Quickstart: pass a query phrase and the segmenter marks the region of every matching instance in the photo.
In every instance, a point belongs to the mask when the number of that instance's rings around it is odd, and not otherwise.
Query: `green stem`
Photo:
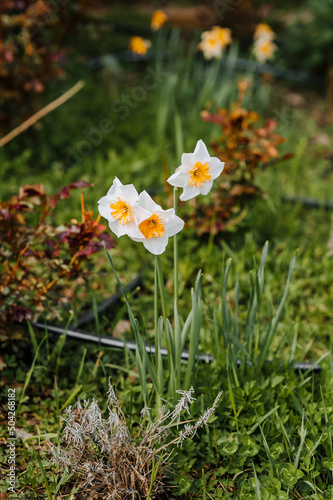
[[[157,260],[157,256],[155,256],[155,260],[154,277],[154,324],[155,334],[157,331],[157,327],[159,315],[158,310],[158,281]]]
[[[167,327],[166,323],[167,317],[167,313],[165,297],[164,283],[162,269],[160,257],[158,254],[155,258],[155,262],[157,270],[158,283],[160,294],[162,309],[162,313],[164,322],[165,334],[167,331]]]
[[[178,243],[177,234],[175,234],[173,238],[174,238],[174,297],[175,301],[177,301],[179,292],[178,291]],[[177,194],[177,187],[174,187],[174,191],[173,195],[174,201],[174,207],[175,213],[177,216],[177,201],[178,203]]]
[[[154,279],[154,322],[155,342],[156,350],[155,354],[156,368],[158,365],[158,355],[157,351],[158,339],[158,320],[159,316],[158,305],[158,273],[157,256],[155,256],[155,260]]]

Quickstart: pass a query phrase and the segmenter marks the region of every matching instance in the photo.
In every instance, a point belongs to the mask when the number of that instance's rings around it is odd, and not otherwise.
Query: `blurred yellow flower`
[[[146,54],[148,49],[151,45],[151,43],[149,40],[145,40],[141,37],[137,36],[130,38],[129,50],[136,53],[140,55],[144,55]]]
[[[264,23],[259,23],[261,24],[256,25],[254,36],[255,40],[264,38],[271,41],[275,38],[275,34],[271,28],[270,27],[270,26]]]
[[[155,31],[156,31],[162,26],[163,26],[168,19],[168,17],[164,10],[158,9],[160,10],[155,11],[153,14],[151,21],[151,28]]]
[[[212,33],[216,34],[216,35],[218,39],[221,43],[223,48],[224,48],[231,43],[232,39],[231,34],[231,30],[227,28],[222,28],[218,26],[214,26],[211,31]]]
[[[222,52],[225,47],[231,42],[231,31],[227,28],[222,28],[218,26],[214,26],[210,31],[206,31],[201,34],[202,40],[198,46],[199,50],[203,51],[203,54],[206,59],[219,58],[222,56]]]
[[[274,53],[277,48],[276,44],[274,44],[271,40],[263,38],[257,40],[256,41],[253,47],[253,52],[256,58],[259,62],[263,63],[267,60],[272,59],[274,55]]]
[[[206,37],[206,39],[203,39],[198,46],[199,50],[203,52],[205,59],[220,58],[222,55],[222,46],[216,36],[212,36],[210,37]]]

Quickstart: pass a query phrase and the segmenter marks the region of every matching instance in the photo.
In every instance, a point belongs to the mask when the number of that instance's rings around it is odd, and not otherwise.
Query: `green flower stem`
[[[173,238],[174,238],[174,297],[175,301],[178,301],[178,249],[178,243],[177,234],[175,234]],[[175,213],[177,216],[177,202],[178,204],[177,192],[178,188],[174,186],[174,191],[173,195],[174,199],[174,207]]]
[[[154,280],[154,322],[155,342],[155,346],[159,345],[158,344],[158,320],[159,316],[158,305],[158,284],[157,255],[155,258]],[[157,366],[158,360],[158,356],[157,349],[155,355],[156,362],[156,366]]]
[[[160,257],[158,254],[155,258],[155,263],[157,271],[158,284],[160,293],[160,296],[162,308],[162,313],[164,322],[165,334],[167,331],[167,323],[166,325],[167,317],[167,313],[165,297],[164,283],[162,269]]]

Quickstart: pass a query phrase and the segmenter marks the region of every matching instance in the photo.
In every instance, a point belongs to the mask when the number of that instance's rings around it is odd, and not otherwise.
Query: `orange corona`
[[[189,171],[190,177],[190,185],[192,186],[196,186],[201,188],[205,183],[211,180],[211,176],[209,168],[209,164],[208,162],[206,163],[196,162],[192,170]]]
[[[132,215],[130,207],[125,201],[122,201],[118,196],[118,200],[117,202],[110,205],[110,208],[114,211],[110,211],[113,218],[118,219],[120,223],[124,225],[131,221],[132,217]]]
[[[139,224],[139,228],[141,232],[147,239],[151,239],[151,238],[163,236],[165,232],[165,228],[163,223],[161,219],[155,214],[154,214]]]

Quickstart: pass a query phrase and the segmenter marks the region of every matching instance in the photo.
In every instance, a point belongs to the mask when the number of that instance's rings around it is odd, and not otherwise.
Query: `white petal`
[[[127,233],[129,237],[134,238],[136,237],[139,238],[143,235],[142,234],[138,226],[138,225],[137,221],[133,220],[129,223],[125,225],[128,226],[128,230]]]
[[[225,163],[220,161],[218,158],[213,157],[210,161],[210,172],[212,176],[212,179],[216,179],[222,172],[224,168]]]
[[[121,189],[122,184],[116,176],[115,178],[112,185],[108,191],[107,194],[107,196],[111,196],[111,197],[115,196],[116,193],[119,192],[120,187]]]
[[[164,221],[162,222],[166,222],[170,220],[175,217],[175,212],[174,208],[169,208],[171,209],[156,211],[156,214]]]
[[[144,243],[142,242],[144,242],[146,238],[142,235],[142,232],[140,237],[139,234],[137,234],[134,236],[131,235],[130,237],[133,241],[138,242]]]
[[[137,202],[138,198],[138,194],[136,189],[133,184],[130,184],[122,186],[121,190],[122,192],[122,199],[130,204],[133,204]]]
[[[127,234],[127,232],[125,226],[126,225],[121,225],[119,221],[112,219],[114,220],[109,219],[109,226],[111,231],[118,237],[120,237]]]
[[[110,203],[110,197],[106,195],[102,197],[97,201],[98,205],[106,205]]]
[[[135,221],[131,221],[126,224],[121,224],[119,220],[115,219],[111,220],[110,218],[109,222],[109,226],[112,232],[113,232],[119,237],[124,235],[128,235],[130,238],[134,239],[134,237],[139,237],[141,233]]]
[[[211,181],[206,182],[200,189],[201,194],[206,195],[210,192],[211,189],[213,184],[213,180],[209,180]]]
[[[141,222],[151,216],[151,211],[149,211],[139,206],[138,203],[137,203],[132,206],[131,207],[132,214],[136,223],[136,225],[140,224]]]
[[[185,172],[184,169],[179,169],[167,179],[167,181],[170,185],[178,187],[184,187],[185,184],[188,176],[188,172]]]
[[[153,213],[157,211],[162,211],[162,208],[153,201],[149,194],[145,191],[144,191],[140,193],[138,200],[139,207],[140,207]]]
[[[146,249],[155,255],[159,255],[163,253],[165,250],[168,243],[168,236],[164,235],[163,236],[154,238],[146,239],[143,242],[144,245]]]
[[[209,161],[211,157],[210,156],[208,151],[207,148],[202,140],[199,140],[196,145],[194,152],[196,159],[202,162],[207,161]]]
[[[182,201],[186,201],[192,198],[193,198],[199,194],[200,194],[200,188],[196,186],[186,186],[183,191],[183,192],[180,196],[180,200]]]
[[[166,232],[168,237],[170,237],[176,234],[182,230],[184,226],[184,222],[180,217],[176,216],[170,220],[165,225]]]
[[[181,167],[186,167],[187,167],[187,171],[191,168],[192,168],[196,161],[196,159],[193,153],[184,153],[182,154],[181,163]],[[186,172],[186,168],[185,169]]]
[[[107,219],[113,218],[111,216],[111,211],[110,204],[107,200],[107,198],[105,195],[100,201],[103,200],[102,203],[99,202],[98,209],[101,216]]]

